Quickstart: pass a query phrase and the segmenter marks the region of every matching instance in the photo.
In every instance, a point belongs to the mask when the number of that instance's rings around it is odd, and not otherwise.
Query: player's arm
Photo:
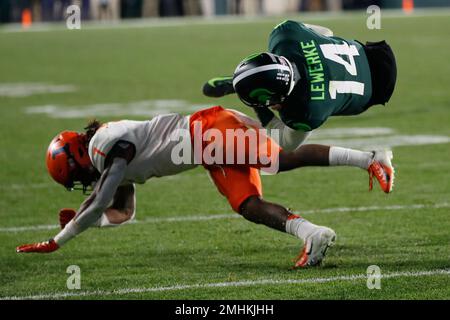
[[[116,145],[112,150],[105,162],[106,168],[103,172],[92,193],[81,205],[76,215],[54,238],[44,242],[19,246],[16,252],[34,252],[45,253],[54,251],[88,228],[96,223],[107,209],[110,203],[113,202],[116,192],[124,178],[127,165],[134,155],[134,146],[122,144],[122,147]]]
[[[127,164],[126,160],[122,158],[115,158],[112,163],[102,174],[93,192],[82,204],[76,216],[52,239],[39,243],[19,246],[16,252],[34,252],[45,253],[54,251],[88,228],[96,222],[107,208],[109,203],[113,200],[114,195],[123,178]]]
[[[331,29],[321,26],[309,24],[303,24],[308,28],[316,32],[317,33],[327,37],[329,37],[333,36],[333,32]]]
[[[135,188],[134,184],[128,184],[130,185],[119,186],[114,196],[112,205],[108,207],[98,222],[98,227],[116,226],[133,219],[135,215],[136,200],[135,193]]]
[[[271,121],[267,124],[265,128],[269,130],[270,133],[273,129],[278,131],[279,145],[286,151],[292,151],[296,149],[304,143],[311,133],[311,131],[295,130],[284,124],[278,117],[274,116]],[[269,134],[274,137],[273,133]]]
[[[263,127],[269,130],[270,135],[273,137],[273,132],[271,133],[272,130],[278,130],[279,143],[282,148],[287,151],[292,151],[299,147],[309,136],[311,132],[302,130],[295,130],[291,128],[282,122],[270,109],[266,108],[259,108],[255,107],[254,109]]]
[[[91,226],[100,227],[110,227],[117,226],[132,219],[135,214],[135,189],[133,184],[119,186],[115,192],[112,200],[108,204],[108,206],[104,212],[96,222]],[[126,141],[118,141],[109,152],[107,157],[105,160],[105,167],[107,167],[111,164],[113,159],[118,158],[126,159],[128,164],[132,159],[135,152],[134,145]],[[84,208],[84,206],[89,204],[89,197],[82,205],[79,212]]]
[[[119,186],[114,196],[113,202],[106,210],[93,226],[98,227],[114,227],[133,220],[135,216],[136,201],[134,184],[128,184],[130,185]],[[76,215],[76,210],[68,208],[64,208],[59,211],[59,221],[62,230]]]

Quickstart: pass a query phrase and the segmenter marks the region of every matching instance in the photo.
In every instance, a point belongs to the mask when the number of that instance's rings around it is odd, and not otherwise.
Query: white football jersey
[[[103,172],[106,158],[108,153],[117,142],[123,140],[131,143],[135,146],[136,150],[135,156],[128,165],[123,183],[143,183],[151,177],[159,177],[171,175],[196,167],[193,160],[188,163],[175,164],[171,157],[173,148],[181,142],[170,138],[174,132],[183,132],[183,139],[190,139],[189,126],[189,116],[184,116],[177,114],[168,114],[158,116],[149,121],[135,121],[125,120],[107,123],[97,130],[97,131],[90,141],[88,150],[91,161],[96,169],[101,173]]]

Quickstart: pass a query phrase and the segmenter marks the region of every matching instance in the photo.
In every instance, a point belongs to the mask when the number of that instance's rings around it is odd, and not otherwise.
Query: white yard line
[[[394,135],[390,136],[368,137],[359,138],[359,137],[347,139],[318,139],[312,136],[308,143],[313,143],[327,145],[336,145],[343,147],[365,150],[383,149],[386,148],[391,149],[400,146],[412,146],[425,145],[449,143],[450,141],[450,137],[446,136],[432,135]]]
[[[193,104],[185,100],[167,99],[160,99],[156,100],[147,100],[124,102],[109,102],[75,106],[57,105],[42,105],[26,107],[23,113],[30,114],[43,114],[51,118],[60,118],[64,119],[73,118],[78,118],[83,119],[91,117],[106,117],[130,115],[137,116],[154,117],[161,114],[179,112],[193,112],[210,106],[211,105]]]
[[[58,184],[52,183],[36,183],[24,184],[15,183],[11,184],[4,184],[0,185],[0,190],[9,189],[14,190],[33,189],[53,188],[57,187],[59,188]]]
[[[27,97],[32,95],[41,94],[48,94],[77,92],[77,87],[73,85],[67,84],[61,84],[41,83],[32,82],[28,83],[0,83],[0,97]]]
[[[377,137],[387,135],[391,135],[396,134],[396,130],[392,128],[386,127],[338,127],[336,128],[323,128],[315,130],[312,134],[311,138],[320,139],[320,140],[329,139],[345,138],[364,137]]]
[[[105,290],[58,292],[33,295],[23,296],[10,296],[0,297],[0,300],[60,299],[73,297],[106,296],[119,295],[174,291],[198,289],[209,289],[229,287],[246,287],[268,285],[291,285],[316,284],[334,282],[352,282],[367,279],[367,274],[355,274],[351,275],[345,275],[323,278],[286,279],[268,279],[248,280],[233,282],[203,283],[195,284],[180,284],[169,286],[165,286],[133,288],[125,288],[109,291]],[[384,279],[404,277],[445,276],[450,276],[450,269],[439,269],[435,270],[415,271],[395,272],[382,274],[380,278]]]
[[[450,203],[440,203],[431,205],[425,204],[397,205],[381,206],[346,207],[339,207],[298,211],[301,214],[335,213],[352,212],[383,211],[409,210],[429,208],[428,209],[450,208]],[[151,224],[171,222],[191,222],[202,221],[219,220],[241,218],[241,216],[230,212],[231,213],[225,214],[199,215],[176,216],[172,217],[157,217],[147,218],[140,220],[133,221],[132,224]],[[54,224],[50,225],[39,225],[31,226],[9,227],[1,227],[0,232],[9,233],[13,233],[31,231],[50,230],[59,228],[59,225]]]
[[[41,189],[46,189],[44,188],[63,190],[60,184],[49,181],[50,182],[32,183],[18,183],[4,184],[0,184],[0,190],[18,190]],[[207,172],[198,172],[200,173],[183,174],[167,176],[159,178],[152,178],[147,185],[151,183],[172,180],[187,180],[196,178],[202,176],[207,176]],[[446,165],[445,161],[442,163]]]

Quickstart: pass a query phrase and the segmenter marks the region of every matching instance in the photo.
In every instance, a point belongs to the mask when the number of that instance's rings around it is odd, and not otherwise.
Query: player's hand
[[[71,221],[75,216],[76,215],[76,211],[72,209],[68,208],[64,208],[59,211],[59,221],[61,229],[64,229],[65,225]]]
[[[59,249],[59,245],[52,239],[50,239],[50,240],[38,243],[28,244],[22,245],[17,247],[16,250],[17,253],[27,253],[31,252],[42,253],[49,253],[55,251]]]

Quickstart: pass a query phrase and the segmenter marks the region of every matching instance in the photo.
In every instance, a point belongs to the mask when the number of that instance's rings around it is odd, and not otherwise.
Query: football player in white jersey
[[[95,121],[88,126],[85,133],[62,132],[51,141],[47,154],[47,167],[54,180],[71,190],[80,185],[84,190],[95,184],[93,190],[77,211],[66,209],[60,211],[61,231],[48,241],[18,246],[16,252],[53,252],[91,226],[116,226],[132,220],[135,214],[135,192],[134,183],[143,183],[150,178],[172,175],[191,169],[200,164],[208,170],[217,188],[228,200],[232,208],[246,219],[295,236],[305,242],[293,267],[320,265],[327,250],[336,241],[336,234],[332,229],[314,224],[279,205],[263,200],[259,170],[286,171],[305,166],[331,166],[344,165],[358,167],[368,171],[371,183],[373,176],[377,179],[385,192],[391,192],[394,172],[391,162],[392,153],[384,151],[364,152],[350,149],[312,144],[300,145],[292,151],[284,150],[282,145],[287,144],[284,130],[280,130],[279,144],[269,136],[261,133],[259,123],[237,111],[216,106],[187,116],[172,114],[158,116],[148,121],[132,121],[126,120],[101,124]],[[183,149],[183,161],[174,158]],[[256,143],[252,143],[250,138],[257,130]]]

